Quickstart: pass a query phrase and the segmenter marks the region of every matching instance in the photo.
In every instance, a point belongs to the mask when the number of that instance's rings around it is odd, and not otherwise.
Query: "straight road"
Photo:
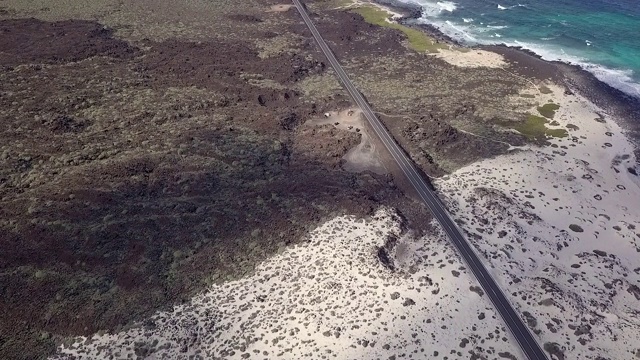
[[[449,215],[444,206],[430,188],[411,161],[392,137],[374,113],[359,91],[355,87],[345,72],[313,23],[300,0],[292,0],[313,36],[335,71],[343,85],[355,102],[362,110],[364,115],[377,135],[398,164],[423,201],[431,211],[457,249],[467,265],[476,278],[513,335],[524,353],[529,360],[548,360],[547,356],[520,317],[513,308],[498,285],[488,272],[479,258]]]

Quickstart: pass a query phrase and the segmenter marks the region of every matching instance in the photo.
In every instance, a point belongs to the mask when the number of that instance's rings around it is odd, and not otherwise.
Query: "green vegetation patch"
[[[561,107],[557,104],[553,103],[549,103],[544,105],[537,108],[538,112],[543,116],[549,119],[553,119],[554,115],[555,117],[555,112]]]
[[[548,121],[546,118],[534,115],[529,115],[526,121],[522,122],[508,124],[508,126],[516,130],[531,140],[537,140],[535,141],[545,140],[550,137],[563,138],[568,136],[568,132],[564,129],[551,129],[547,128]]]
[[[540,86],[539,89],[540,93],[545,94],[551,94],[553,91],[549,88],[548,87],[543,85],[544,86]]]
[[[335,8],[346,7],[354,4],[353,0],[334,0],[330,3],[331,5],[331,7]]]
[[[432,38],[421,31],[397,23],[393,23],[388,21],[390,15],[385,11],[372,6],[364,6],[353,9],[352,11],[362,16],[366,22],[383,27],[395,29],[403,32],[407,38],[410,48],[418,52],[438,53],[438,49],[446,48],[446,46],[438,43]]]

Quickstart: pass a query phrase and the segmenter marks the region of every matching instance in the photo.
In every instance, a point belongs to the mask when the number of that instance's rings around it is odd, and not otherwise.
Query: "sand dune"
[[[505,156],[482,161],[462,169],[438,184],[456,218],[463,222],[475,244],[495,268],[495,274],[520,309],[530,314],[529,322],[545,342],[557,343],[569,359],[594,359],[599,358],[630,359],[638,352],[640,331],[640,215],[632,205],[640,203],[640,190],[637,177],[626,170],[635,163],[632,146],[616,123],[598,109],[579,96],[567,95],[558,87],[551,87],[554,93],[537,95],[536,100],[543,104],[553,99],[560,106],[554,118],[558,123],[557,127],[568,127],[570,137],[562,139],[550,139],[551,147],[530,147]]]

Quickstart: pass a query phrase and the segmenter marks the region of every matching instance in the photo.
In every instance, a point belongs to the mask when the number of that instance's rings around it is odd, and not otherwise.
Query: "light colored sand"
[[[441,358],[468,359],[473,352],[489,359],[498,359],[497,352],[517,353],[500,321],[496,317],[487,299],[469,290],[473,283],[442,235],[419,239],[408,236],[402,237],[391,256],[395,259],[396,271],[391,271],[378,260],[377,251],[388,236],[397,237],[400,232],[399,219],[391,210],[381,209],[367,222],[346,216],[329,221],[312,232],[304,244],[289,249],[258,266],[255,275],[244,279],[215,286],[186,304],[156,315],[142,325],[120,333],[80,338],[71,347],[61,347],[56,359],[103,359],[111,355],[121,359],[140,351],[144,344],[150,350],[146,356],[153,359],[185,359],[198,354],[203,358],[248,359],[299,359],[304,358],[367,359],[412,358],[416,359]]]
[[[484,50],[470,49],[463,49],[452,46],[450,49],[438,49],[438,53],[430,53],[427,55],[437,57],[455,66],[462,67],[478,67],[499,68],[506,67],[507,64],[503,56],[497,53]],[[396,19],[402,18],[402,14],[395,12],[389,8],[374,2],[359,0],[355,0],[341,8],[348,8],[366,5],[373,6],[388,13],[391,16],[386,20],[389,22],[396,22]]]
[[[637,177],[625,170],[634,164],[633,147],[613,120],[605,116],[603,123],[594,120],[601,111],[579,96],[564,95],[563,89],[552,85],[553,94],[546,95],[531,91],[537,98],[525,100],[524,107],[545,103],[550,99],[561,105],[555,117],[561,128],[570,125],[570,138],[550,140],[559,147],[531,147],[522,151],[473,164],[438,182],[437,186],[444,195],[456,218],[465,222],[462,227],[470,232],[476,247],[495,268],[494,272],[516,305],[535,316],[543,341],[559,343],[566,351],[567,359],[594,359],[598,356],[609,359],[631,359],[640,347],[640,296],[633,295],[633,286],[640,286],[640,188]],[[584,232],[574,232],[575,225],[579,226]]]
[[[383,5],[374,2],[364,1],[360,1],[356,0],[353,2],[357,5],[364,4],[371,5],[377,8],[386,12],[390,15],[389,19],[386,20],[391,23],[394,19],[398,19],[402,17],[402,14],[395,12],[389,8]]]
[[[354,0],[347,2],[343,5],[339,6],[338,9],[345,9],[354,8],[362,6],[372,6],[377,8],[385,12],[390,15],[390,19],[387,19],[388,22],[392,22],[394,18],[395,19],[401,18],[402,14],[395,12],[389,8],[383,5],[374,2],[363,0]]]
[[[452,65],[460,67],[470,67],[474,68],[478,67],[499,68],[506,67],[507,64],[503,56],[497,53],[489,51],[472,49],[468,51],[461,51],[455,48],[449,49],[439,49],[437,53],[428,54],[441,59]]]
[[[291,4],[279,4],[275,5],[272,5],[270,8],[269,12],[285,12],[291,9],[294,6]]]

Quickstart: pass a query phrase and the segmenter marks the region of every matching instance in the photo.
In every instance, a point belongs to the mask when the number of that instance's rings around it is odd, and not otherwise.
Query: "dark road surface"
[[[443,205],[413,164],[400,147],[394,140],[351,81],[311,20],[305,8],[299,0],[292,0],[313,36],[335,71],[343,85],[360,108],[376,134],[384,144],[423,201],[433,214],[457,249],[459,253],[482,287],[485,293],[489,297],[497,311],[501,316],[524,353],[529,360],[548,360],[547,356],[520,317],[513,308],[498,285],[488,272],[479,258],[449,215]]]

